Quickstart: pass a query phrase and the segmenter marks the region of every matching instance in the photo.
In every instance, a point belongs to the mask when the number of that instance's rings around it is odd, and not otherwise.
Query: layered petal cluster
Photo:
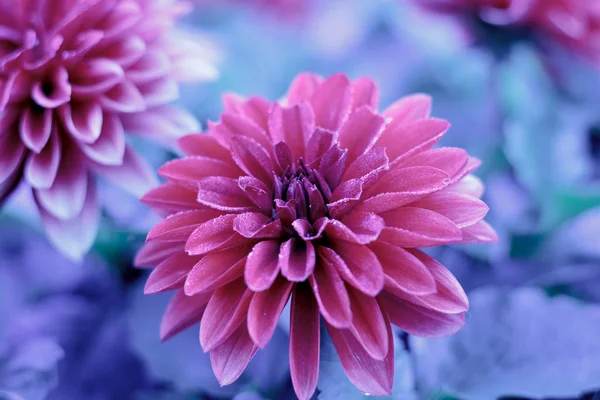
[[[176,291],[163,317],[160,333],[165,340],[200,320],[200,344],[210,355],[215,375],[224,386],[238,378],[257,350],[269,342],[285,305],[290,303],[290,370],[296,394],[301,399],[309,399],[315,390],[318,375],[321,316],[350,381],[363,392],[378,395],[390,393],[393,381],[393,345],[391,323],[416,336],[439,336],[453,333],[462,327],[469,302],[459,283],[446,268],[418,248],[456,243],[484,243],[497,240],[493,229],[482,219],[489,209],[480,199],[484,186],[471,173],[480,163],[458,148],[432,148],[450,126],[446,121],[429,117],[430,99],[422,94],[401,99],[378,114],[378,91],[372,80],[363,78],[351,82],[343,73],[326,78],[303,73],[294,80],[284,101],[271,103],[261,98],[224,97],[225,111],[219,122],[210,124],[208,135],[194,133],[178,141],[187,157],[166,163],[158,172],[169,181],[146,194],[142,201],[160,211],[166,218],[152,229],[135,262],[141,267],[155,267],[146,282],[145,293]]]
[[[578,52],[596,61],[600,61],[600,2],[584,0],[414,0],[416,3],[439,12],[448,13],[467,17],[475,15],[492,24],[524,29],[538,36],[550,38],[571,50]]]
[[[102,175],[140,197],[155,181],[154,174],[125,141],[125,131],[165,141],[172,140],[197,126],[194,119],[184,111],[166,105],[178,97],[178,81],[195,81],[214,76],[214,67],[208,64],[202,49],[184,34],[171,29],[176,19],[188,9],[186,3],[178,0],[15,0],[0,2],[0,204],[21,181],[31,187],[47,232],[56,246],[69,255],[77,257],[86,252],[94,238],[98,212],[95,184],[96,173]]]

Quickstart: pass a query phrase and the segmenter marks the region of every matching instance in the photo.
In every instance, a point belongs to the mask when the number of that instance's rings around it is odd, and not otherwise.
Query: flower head
[[[176,18],[187,10],[186,2],[175,0],[19,0],[0,2],[0,202],[22,181],[32,188],[41,216],[51,240],[64,252],[77,258],[87,251],[95,236],[98,209],[95,186],[95,174],[101,174],[140,197],[155,181],[153,173],[125,142],[125,131],[166,141],[196,126],[193,118],[179,110],[165,105],[178,97],[177,81],[199,80],[213,73],[203,60],[202,49],[179,33],[170,29]]]
[[[150,231],[148,241],[137,257],[138,266],[156,266],[146,282],[145,293],[176,290],[163,318],[160,334],[164,340],[199,321],[201,346],[211,357],[213,368],[221,384],[229,384],[240,375],[257,350],[268,344],[284,307],[291,300],[290,333],[290,364],[292,380],[299,399],[310,399],[317,383],[321,315],[349,379],[362,391],[377,395],[390,393],[393,377],[392,323],[412,334],[427,336],[447,335],[460,329],[469,303],[459,284],[448,270],[417,248],[454,243],[474,243],[495,241],[495,233],[482,219],[489,209],[480,199],[482,183],[470,174],[480,163],[458,148],[431,149],[447,130],[448,122],[429,117],[430,99],[422,94],[400,99],[381,114],[377,112],[378,94],[375,84],[367,78],[351,82],[341,73],[325,79],[305,73],[294,80],[284,101],[272,103],[260,98],[225,97],[225,112],[218,123],[209,124],[209,135],[195,134],[180,139],[180,148],[190,156],[165,164],[158,172],[170,181],[147,193],[142,201],[160,210],[167,218]]]
[[[486,25],[506,28],[503,36],[515,39],[532,37],[541,38],[548,38],[563,45],[567,48],[590,58],[595,61],[600,61],[600,47],[597,39],[600,34],[600,8],[597,2],[582,0],[414,0],[419,4],[439,12],[452,14],[464,17],[471,26],[474,21],[479,21]],[[510,35],[506,29],[511,29],[516,34]]]

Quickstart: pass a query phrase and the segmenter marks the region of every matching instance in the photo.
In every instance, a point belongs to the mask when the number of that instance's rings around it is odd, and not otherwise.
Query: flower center
[[[275,184],[274,197],[276,201],[276,211],[279,217],[285,225],[290,224],[296,219],[304,219],[312,223],[328,215],[328,211],[326,205],[331,194],[329,187],[319,172],[306,166],[302,159],[298,159],[298,167],[287,167],[283,174],[275,179]],[[286,205],[286,211],[292,211],[294,218],[290,220],[287,215],[283,216],[279,212],[277,204],[283,207],[284,202]]]

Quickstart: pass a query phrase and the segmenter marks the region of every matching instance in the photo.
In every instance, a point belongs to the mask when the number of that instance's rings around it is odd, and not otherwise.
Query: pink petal
[[[202,317],[212,293],[204,293],[194,296],[189,296],[185,295],[183,290],[177,290],[175,294],[171,299],[163,315],[160,327],[160,335],[161,341],[166,341],[194,324],[198,323]]]
[[[144,97],[137,87],[132,82],[124,81],[115,86],[104,94],[104,96],[100,97],[100,103],[106,111],[118,113],[131,113],[140,111],[144,111],[146,106]]]
[[[236,214],[225,214],[200,225],[190,236],[186,243],[185,249],[189,254],[196,255],[205,254],[212,251],[223,250],[235,247],[244,243],[248,240],[240,235],[233,231],[233,223],[236,217]]]
[[[434,293],[436,290],[436,284],[434,278],[425,265],[417,258],[409,252],[400,247],[396,246],[380,241],[370,244],[369,247],[377,256],[383,268],[386,277],[385,281],[386,287],[390,286],[414,295],[422,295]]]
[[[186,241],[193,231],[201,224],[219,216],[221,212],[213,210],[190,210],[177,213],[170,216],[160,222],[151,229],[146,240],[177,241]]]
[[[238,279],[216,290],[210,300],[201,321],[200,330],[200,342],[202,347],[205,352],[209,352],[228,339],[245,320],[247,313],[249,304],[252,297],[252,292],[247,289],[243,279]]]
[[[374,111],[376,111],[379,103],[379,91],[375,82],[369,78],[363,77],[352,82],[352,111],[359,109],[363,106],[367,106]]]
[[[367,106],[364,106],[351,113],[348,119],[341,128],[338,139],[340,147],[348,150],[348,156],[347,161],[349,164],[353,162],[367,151],[375,142],[384,127],[385,121],[383,117],[376,113]]]
[[[252,96],[247,100],[235,94],[227,93],[223,97],[223,102],[226,113],[237,115],[248,118],[254,122],[264,130],[268,130],[268,125],[269,111],[271,107],[271,103],[267,100],[256,96]]]
[[[198,122],[194,116],[185,110],[171,105],[162,105],[145,111],[123,114],[120,116],[125,130],[129,133],[149,138],[171,146],[173,141],[185,135],[200,131],[200,127]]]
[[[138,23],[143,16],[143,11],[138,3],[134,2],[121,2],[112,7],[107,15],[97,24],[97,28],[105,32],[105,38],[109,38],[121,36],[126,30],[132,27],[137,23]]]
[[[468,195],[446,191],[441,192],[434,193],[411,204],[411,206],[428,209],[436,212],[451,220],[458,228],[462,228],[470,226],[484,218],[490,208],[482,201],[474,197]]]
[[[306,147],[306,160],[309,165],[319,160],[323,155],[332,145],[335,136],[335,132],[325,129],[321,127],[317,127],[310,137],[308,143]]]
[[[408,333],[421,337],[441,337],[450,335],[455,333],[465,325],[465,314],[447,314],[424,307],[419,306],[410,302],[395,296],[387,292],[383,292],[378,298],[382,306],[388,313],[392,323]]]
[[[342,330],[334,328],[326,324],[328,332],[340,358],[341,363],[349,380],[361,391],[376,396],[385,396],[391,393],[393,383],[394,367],[394,363],[393,338],[391,328],[386,316],[388,351],[388,355],[382,360],[377,360],[372,358],[349,330]]]
[[[365,212],[373,212],[380,213],[395,209],[446,187],[448,180],[448,176],[444,171],[431,167],[408,167],[406,168],[394,168],[383,175],[365,194],[366,199],[359,209]]]
[[[253,340],[259,347],[263,348],[268,344],[274,333],[281,314],[289,299],[293,283],[283,279],[277,279],[269,289],[261,292],[255,293],[250,303],[248,314],[248,330],[250,335]]]
[[[272,239],[279,238],[283,232],[281,221],[277,219],[274,220],[260,213],[242,213],[244,214],[239,214],[234,222],[233,229],[241,235],[248,238],[257,239]]]
[[[118,116],[111,114],[105,114],[103,118],[102,132],[96,141],[90,144],[81,143],[80,147],[84,154],[92,160],[102,165],[121,165],[125,154],[125,133]]]
[[[124,77],[124,70],[119,64],[111,60],[102,58],[94,58],[80,62],[71,74],[70,79],[72,83],[72,90],[75,95],[82,96],[94,97],[106,92],[122,81]]]
[[[233,158],[237,165],[248,174],[268,184],[272,182],[272,174],[274,170],[274,166],[269,153],[266,149],[257,142],[249,138],[241,136],[237,136],[230,139],[230,144]]]
[[[300,400],[309,400],[315,391],[319,372],[320,340],[320,318],[318,305],[308,285],[301,284],[296,286],[292,296],[290,323],[290,372],[295,393]]]
[[[362,346],[369,356],[376,360],[383,360],[388,353],[387,326],[389,323],[384,318],[379,305],[374,297],[367,296],[349,286],[348,290],[351,302],[351,306],[353,318],[350,330],[354,336]]]
[[[0,182],[4,182],[21,164],[26,153],[26,150],[19,138],[18,132],[5,131],[0,137]]]
[[[52,71],[48,81],[44,82],[38,81],[34,82],[31,87],[31,97],[41,108],[56,108],[68,102],[71,97],[72,88],[69,79],[69,74],[64,67],[58,67]]]
[[[437,143],[449,128],[449,123],[446,121],[432,118],[420,120],[406,124],[394,120],[387,125],[375,145],[386,148],[386,152],[390,159],[399,162],[406,159],[411,156],[430,149]]]
[[[353,162],[349,166],[344,173],[342,178],[342,182],[354,179],[361,179],[363,182],[363,188],[366,190],[373,186],[379,179],[389,168],[389,161],[384,148],[377,147],[369,150],[360,156]]]
[[[185,282],[184,289],[185,293],[189,296],[212,291],[233,281],[239,278],[243,275],[246,262],[246,257],[250,250],[250,246],[241,246],[206,255],[191,268]]]
[[[350,328],[352,321],[352,314],[349,295],[342,279],[334,266],[326,259],[319,254],[318,266],[309,278],[310,283],[315,297],[318,304],[320,312],[328,323],[337,328]]]
[[[93,167],[95,171],[111,182],[137,198],[140,198],[158,185],[158,180],[152,167],[128,145],[126,144],[122,161],[119,165],[108,165],[94,164]]]
[[[152,81],[165,76],[169,74],[170,62],[166,54],[160,51],[151,50],[145,52],[133,65],[128,68],[126,72],[127,78],[137,84]]]
[[[51,187],[47,189],[42,189],[36,190],[38,200],[41,207],[57,218],[69,220],[79,214],[83,208],[86,201],[86,194],[88,191],[88,182],[89,182],[87,170],[83,156],[76,149],[63,147],[63,154],[69,154],[69,157],[62,157],[60,165],[55,179]]]
[[[336,268],[344,280],[367,295],[375,296],[383,289],[384,275],[381,265],[375,256],[366,246],[343,241],[336,241],[332,249],[320,245],[317,250],[320,256]]]
[[[407,207],[403,207],[381,214],[387,224],[379,239],[403,247],[420,247],[433,246],[460,242],[462,238],[462,234],[459,228],[450,220],[442,215],[430,210],[419,208]]]
[[[385,226],[384,220],[376,214],[370,213],[353,212],[342,219],[341,223],[352,232],[352,236],[356,237],[356,243],[365,244],[375,241]]]
[[[498,238],[497,234],[493,228],[485,221],[481,220],[476,223],[461,230],[463,237],[460,243],[471,243],[475,244],[492,243],[498,242]]]
[[[156,241],[145,243],[144,245],[137,254],[134,261],[134,266],[142,268],[149,267],[153,267],[157,265],[165,259],[174,254],[183,251],[183,244],[171,242],[160,242]]]
[[[313,244],[309,241],[306,242],[295,238],[292,238],[281,245],[279,256],[279,267],[283,276],[292,281],[297,282],[305,281],[313,272],[315,267],[316,257],[315,250]]]
[[[262,241],[256,244],[248,256],[244,273],[246,283],[250,289],[256,292],[267,290],[272,285],[279,273],[280,268],[278,264],[278,259],[280,246],[279,241],[272,240]]]
[[[244,192],[247,197],[251,201],[264,213],[268,213],[272,211],[273,205],[273,195],[271,190],[261,181],[253,177],[243,176],[238,179],[238,185]]]
[[[387,108],[382,114],[387,118],[391,118],[396,122],[405,124],[423,119],[428,118],[431,108],[431,97],[424,94],[415,94],[400,99]]]
[[[209,176],[198,181],[198,192],[197,201],[200,203],[217,210],[232,212],[245,212],[254,210],[254,204],[246,197],[244,192],[239,187],[236,179],[229,178],[218,176]]]
[[[347,119],[351,104],[351,84],[345,74],[334,74],[324,81],[315,92],[311,99],[311,102],[314,110],[316,125],[322,128],[334,131],[338,130],[346,119]]]
[[[288,104],[292,105],[302,102],[300,101],[310,100],[323,82],[323,78],[317,75],[308,73],[301,73],[294,79],[288,90],[288,97],[287,95]]]
[[[96,186],[92,177],[88,175],[86,186],[87,190],[84,192],[85,198],[79,212],[68,219],[57,218],[46,210],[45,206],[40,201],[40,190],[34,191],[34,195],[47,235],[54,246],[66,255],[75,260],[80,260],[91,248],[96,237],[99,221],[99,208],[97,199]]]
[[[183,152],[189,155],[194,155],[217,159],[227,162],[231,160],[231,155],[229,150],[221,146],[214,137],[202,134],[191,134],[180,138],[178,141],[179,146]]]
[[[221,116],[221,123],[217,124],[213,124],[209,123],[209,131],[223,147],[229,148],[231,139],[234,137],[239,136],[253,140],[265,148],[269,149],[272,143],[270,138],[263,128],[248,118],[232,114],[225,114]]]
[[[142,94],[146,107],[150,108],[167,104],[176,100],[179,98],[179,90],[177,82],[169,76],[166,76],[149,82],[137,84],[139,91]]]
[[[244,370],[258,349],[250,337],[245,324],[241,324],[236,331],[231,334],[228,339],[213,349],[210,353],[210,357],[213,370],[221,386],[230,384],[237,380]]]
[[[401,166],[428,166],[436,168],[446,172],[450,178],[449,184],[456,182],[466,174],[470,159],[467,152],[463,149],[446,147],[448,148],[440,148],[426,151],[415,156],[405,161]]]
[[[149,191],[141,198],[140,202],[149,206],[173,212],[183,211],[191,209],[202,209],[207,208],[196,201],[197,196],[196,192],[185,187],[171,183],[165,183]]]
[[[101,105],[93,100],[88,102],[71,102],[62,106],[58,109],[58,113],[67,132],[76,140],[85,143],[93,143],[98,139],[102,131],[103,123],[103,114]]]
[[[50,141],[39,154],[30,153],[26,160],[24,174],[26,180],[32,187],[40,189],[46,189],[51,187],[56,177],[61,159],[62,151],[59,134],[51,135]]]
[[[163,165],[158,171],[159,174],[173,182],[188,183],[193,187],[197,187],[197,183],[200,179],[211,176],[219,176],[232,178],[236,178],[242,174],[242,171],[233,164],[222,161],[217,159],[200,156],[192,156],[173,160]]]
[[[144,294],[152,294],[182,288],[187,275],[192,268],[198,261],[200,257],[194,256],[190,256],[183,252],[172,255],[163,261],[154,269],[147,279],[144,289]]]
[[[43,109],[38,106],[30,106],[25,109],[21,116],[19,130],[22,141],[29,149],[36,153],[40,153],[48,141],[52,130],[52,109]]]
[[[445,191],[450,191],[467,195],[472,196],[476,198],[481,198],[484,192],[484,184],[480,179],[473,175],[468,175],[463,178],[454,184],[447,187]]]
[[[290,107],[282,107],[276,102],[271,111],[269,118],[269,130],[274,143],[283,142],[292,150],[292,160],[296,160],[305,155],[305,145],[315,129],[315,117],[312,108],[306,103],[302,103],[296,104]]]
[[[127,68],[134,64],[137,60],[145,54],[146,50],[146,43],[139,36],[123,36],[113,41],[110,46],[102,51],[104,56],[114,61],[124,68]]]

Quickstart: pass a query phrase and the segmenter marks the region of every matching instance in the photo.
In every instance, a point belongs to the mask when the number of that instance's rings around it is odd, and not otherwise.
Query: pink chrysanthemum
[[[0,204],[21,181],[31,186],[43,221],[50,238],[58,248],[76,259],[88,250],[95,236],[98,211],[94,176],[98,173],[140,196],[156,183],[153,172],[126,144],[124,131],[165,141],[172,140],[196,126],[193,119],[184,111],[165,105],[178,97],[177,81],[192,81],[210,77],[214,73],[202,52],[202,48],[171,28],[176,18],[187,10],[186,3],[176,0],[13,0],[0,2]]]
[[[158,172],[170,181],[149,192],[142,200],[169,216],[152,229],[135,263],[141,266],[155,266],[144,289],[148,293],[177,290],[163,317],[160,333],[165,340],[200,320],[200,346],[209,353],[215,373],[221,384],[230,384],[240,375],[257,350],[269,342],[284,307],[291,298],[290,337],[290,361],[292,381],[299,399],[309,399],[316,388],[319,366],[320,318],[324,321],[350,381],[364,392],[377,395],[389,394],[393,381],[393,343],[390,322],[417,336],[449,335],[462,327],[469,300],[451,272],[417,248],[455,243],[484,243],[496,240],[495,232],[482,219],[489,209],[479,198],[484,187],[471,173],[480,163],[458,148],[431,149],[447,130],[448,122],[429,117],[430,99],[422,94],[401,99],[381,114],[377,113],[378,91],[371,79],[350,80],[341,73],[327,79],[304,73],[292,83],[285,101],[272,103],[255,96],[247,100],[230,96],[225,97],[225,112],[218,123],[209,125],[209,135],[195,134],[180,139],[180,147],[190,156],[167,163]]]
[[[521,28],[549,38],[596,61],[600,61],[600,2],[585,0],[413,0],[417,3],[439,12],[448,13],[461,16],[477,15],[489,23]]]

